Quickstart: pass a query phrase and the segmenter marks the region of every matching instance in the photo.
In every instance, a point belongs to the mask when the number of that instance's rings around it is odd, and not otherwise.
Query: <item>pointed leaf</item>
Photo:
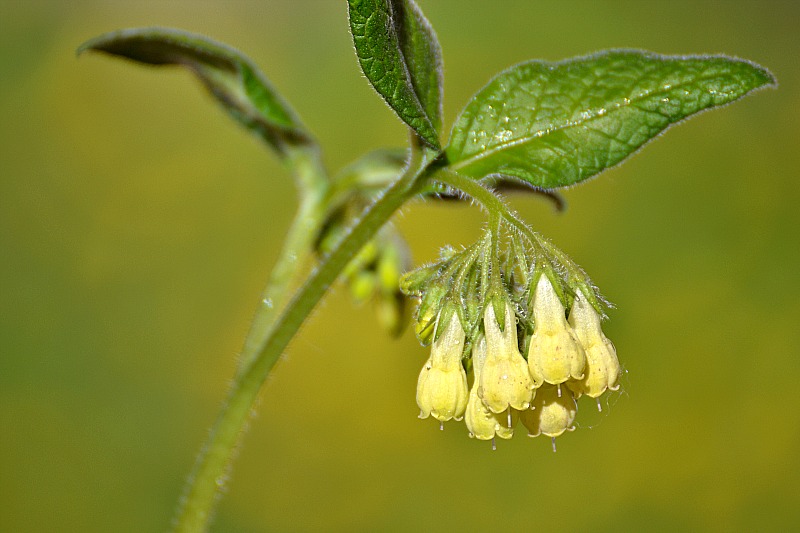
[[[404,122],[409,126],[427,143],[435,148],[439,148],[438,134],[442,123],[442,64],[440,47],[433,29],[413,0],[349,0],[349,12],[350,26],[356,51],[362,70],[372,85]]]
[[[237,50],[202,36],[168,28],[133,28],[108,33],[86,42],[78,50],[79,54],[88,50],[107,53],[151,65],[178,65],[186,67],[195,74],[210,92],[233,118],[262,137],[265,141],[283,155],[288,147],[313,143],[312,137],[306,131],[294,112],[249,59]]]
[[[454,125],[446,152],[452,169],[475,178],[496,174],[514,177],[546,189],[575,184],[619,163],[674,123],[703,110],[733,102],[755,89],[774,84],[775,80],[767,70],[750,62],[719,56],[662,56],[641,51],[617,50],[557,63],[533,61],[515,66],[499,74],[472,99]]]

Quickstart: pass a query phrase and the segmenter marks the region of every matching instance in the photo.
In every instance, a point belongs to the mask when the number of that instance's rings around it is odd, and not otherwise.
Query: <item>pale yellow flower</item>
[[[465,340],[465,334],[456,313],[453,313],[448,323],[438,339],[434,341],[430,357],[419,374],[416,399],[421,411],[419,417],[426,418],[430,415],[442,422],[453,419],[460,420],[463,416],[467,404],[468,392],[467,378],[462,362],[462,356]],[[437,323],[437,327],[443,326]]]
[[[617,390],[619,386],[618,381],[621,370],[614,346],[604,335],[601,328],[600,316],[582,292],[578,291],[569,317],[569,321],[586,355],[586,362],[585,375],[582,380],[566,383],[578,396],[584,394],[593,398],[599,397],[606,389]]]
[[[558,437],[566,431],[574,430],[573,425],[577,411],[577,406],[572,391],[565,387],[561,387],[557,385],[546,384],[539,388],[532,404],[533,408],[520,412],[520,420],[528,428],[529,436],[533,437],[543,434],[550,437]]]
[[[477,392],[486,358],[487,351],[485,337],[481,336],[475,344],[472,350],[472,365],[475,381],[470,391],[464,419],[470,436],[482,440],[492,440],[495,436],[505,439],[510,439],[513,435],[513,430],[515,419],[514,411],[509,411],[505,413],[495,414],[487,408],[479,397]]]
[[[532,397],[534,385],[529,373],[527,363],[520,353],[518,347],[515,316],[509,304],[505,304],[505,328],[501,331],[495,316],[494,305],[489,301],[484,312],[484,324],[487,352],[477,393],[487,408],[494,413],[502,413],[510,407],[521,410],[528,408]]]
[[[565,316],[565,310],[550,280],[545,274],[539,278],[535,291],[532,309],[534,324],[534,332],[531,338],[528,354],[528,363],[531,376],[537,387],[544,383],[559,384],[571,379],[580,379],[584,377],[585,354]]]

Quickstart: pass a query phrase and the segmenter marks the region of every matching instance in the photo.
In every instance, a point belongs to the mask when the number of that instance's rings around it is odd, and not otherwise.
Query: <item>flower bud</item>
[[[460,420],[464,413],[467,404],[468,390],[466,374],[462,362],[462,356],[465,340],[465,335],[456,313],[452,313],[448,322],[438,339],[434,341],[430,357],[419,375],[416,400],[421,411],[419,417],[426,418],[430,415],[443,422],[452,419]],[[443,326],[437,322],[437,328]]]
[[[599,397],[606,389],[617,390],[619,386],[618,381],[621,370],[613,344],[605,336],[602,331],[600,321],[600,315],[590,303],[582,291],[578,291],[569,317],[569,321],[586,355],[586,365],[584,378],[575,382],[568,382],[568,386],[579,396],[583,394],[593,398]]]
[[[577,412],[577,405],[572,392],[568,388],[550,384],[546,384],[537,390],[537,394],[533,400],[531,409],[520,412],[520,419],[527,429],[530,437],[535,437],[541,434],[551,437],[558,437],[566,431],[575,430],[573,425]]]
[[[480,440],[490,440],[496,436],[505,439],[510,439],[513,435],[513,428],[515,421],[515,411],[510,411],[506,413],[495,414],[486,407],[478,395],[478,389],[487,352],[485,337],[481,336],[475,344],[472,351],[472,366],[475,379],[470,392],[465,414],[465,423],[469,431],[470,437],[476,438]]]
[[[543,383],[559,384],[571,379],[580,379],[584,377],[585,355],[565,317],[565,310],[549,278],[541,274],[535,290],[533,307],[534,330],[530,343],[528,354],[528,363],[531,376],[537,387]]]
[[[487,349],[487,353],[478,390],[478,394],[487,408],[494,413],[501,413],[510,407],[521,410],[528,408],[532,397],[534,384],[530,376],[527,363],[520,353],[518,347],[515,316],[509,304],[505,302],[504,328],[501,332],[495,313],[495,305],[489,300],[484,311],[484,325]]]
[[[350,280],[350,288],[351,294],[356,303],[362,304],[372,297],[377,283],[376,275],[372,271],[364,270],[353,274]]]
[[[400,336],[402,333],[407,322],[406,302],[404,296],[398,292],[393,294],[380,294],[376,302],[376,311],[379,324],[393,336]]]
[[[377,260],[380,250],[377,242],[373,239],[364,245],[355,256],[348,264],[342,272],[342,276],[345,278],[350,278],[357,275],[360,272],[368,268]]]
[[[442,264],[436,264],[419,267],[406,273],[401,276],[399,283],[400,290],[408,296],[420,296],[430,281],[440,273],[442,269]]]
[[[433,338],[434,332],[444,297],[447,291],[446,287],[438,284],[432,284],[422,296],[416,312],[415,333],[420,342],[424,345],[429,344]]]

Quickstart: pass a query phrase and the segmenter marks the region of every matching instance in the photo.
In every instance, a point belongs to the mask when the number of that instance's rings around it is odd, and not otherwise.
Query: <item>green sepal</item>
[[[490,297],[489,304],[493,306],[496,321],[500,330],[505,332],[506,324],[505,315],[506,307],[508,304],[507,296],[504,294],[495,293]]]
[[[399,284],[401,291],[408,296],[419,296],[434,277],[440,273],[446,265],[442,263],[435,263],[435,264],[419,267],[402,275]]]
[[[444,305],[439,312],[436,321],[436,326],[433,338],[433,342],[436,342],[444,331],[452,318],[456,313],[455,306],[451,304],[449,305]]]
[[[428,345],[431,341],[434,333],[437,317],[441,309],[443,299],[447,292],[447,288],[440,284],[434,283],[425,291],[418,306],[415,318],[415,333],[419,341],[424,345]]]
[[[314,140],[287,102],[278,94],[267,79],[245,55],[233,48],[200,35],[169,28],[148,27],[118,30],[101,35],[82,44],[77,50],[78,54],[88,51],[101,52],[155,66],[176,65],[185,67],[196,75],[206,88],[231,117],[258,135],[281,155],[286,155],[292,147],[315,145]]]
[[[482,265],[477,261],[469,266],[469,270],[466,276],[464,276],[465,282],[461,288],[460,298],[463,305],[460,309],[463,326],[468,338],[471,338],[478,332],[482,318],[483,303],[479,289],[479,285],[481,277],[481,269]]]

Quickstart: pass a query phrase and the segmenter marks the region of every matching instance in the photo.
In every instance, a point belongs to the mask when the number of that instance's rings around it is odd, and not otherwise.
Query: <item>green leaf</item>
[[[442,63],[440,46],[432,27],[413,0],[348,0],[350,26],[356,51],[362,70],[372,85],[404,122],[409,126],[428,144],[437,150],[440,146],[438,133],[442,124]]]
[[[775,79],[766,69],[746,61],[720,56],[663,56],[640,51],[618,50],[578,58],[558,63],[532,61],[517,65],[499,74],[473,98],[456,121],[446,153],[452,169],[478,179],[495,174],[521,179],[535,186],[547,189],[575,184],[619,163],[669,126],[703,110],[733,102],[755,89],[775,84]]]
[[[184,66],[195,74],[209,91],[233,118],[262,137],[268,144],[282,154],[290,147],[314,142],[292,109],[272,87],[266,78],[249,59],[237,50],[202,36],[168,28],[135,28],[110,32],[88,41],[79,47],[78,54],[88,50],[107,53],[151,65],[175,65]]]

